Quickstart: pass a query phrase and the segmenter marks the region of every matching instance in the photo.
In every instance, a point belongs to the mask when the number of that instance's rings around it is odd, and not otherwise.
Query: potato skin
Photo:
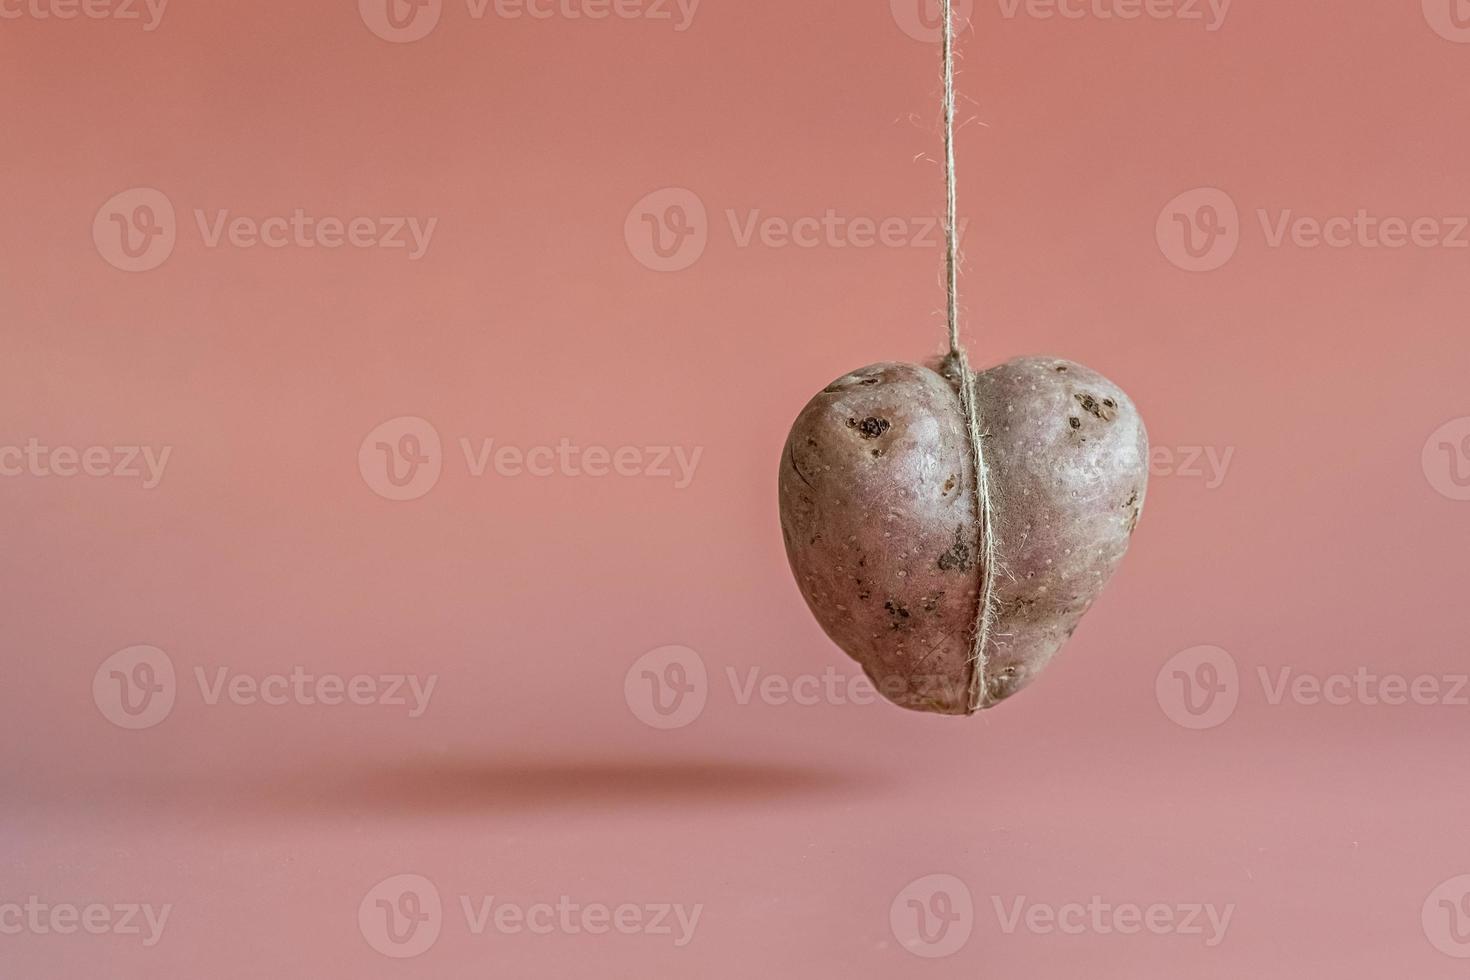
[[[952,715],[968,714],[969,656],[976,624],[982,571],[969,440],[952,367],[881,363],[845,375],[814,397],[797,418],[786,444],[779,480],[782,526],[789,560],[803,596],[826,633],[861,665],[881,694],[903,707]],[[1129,398],[1115,385],[1085,367],[1057,358],[1019,358],[976,376],[976,387],[997,530],[996,614],[989,647],[985,707],[993,706],[1027,686],[1069,638],[1124,554],[1145,502],[1148,452],[1146,431]]]

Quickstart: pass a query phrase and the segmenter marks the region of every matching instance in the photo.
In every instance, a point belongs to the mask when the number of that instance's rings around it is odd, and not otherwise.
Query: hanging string
[[[980,534],[979,549],[980,589],[976,624],[969,661],[968,711],[972,714],[984,708],[988,693],[987,682],[988,646],[994,623],[995,605],[995,576],[998,557],[988,467],[983,448],[984,437],[976,401],[975,378],[960,337],[958,279],[959,251],[957,223],[957,173],[954,144],[955,91],[954,82],[955,61],[953,0],[943,0],[943,116],[946,189],[946,261],[947,315],[951,365],[958,379],[960,400],[967,427],[976,477],[976,508]]]

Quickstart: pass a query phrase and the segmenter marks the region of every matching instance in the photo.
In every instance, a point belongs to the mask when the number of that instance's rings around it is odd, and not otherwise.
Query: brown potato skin
[[[795,421],[785,448],[779,481],[782,527],[789,561],[803,596],[826,634],[861,665],[880,693],[905,708],[955,715],[969,714],[969,657],[976,625],[982,572],[970,446],[953,368],[882,362],[843,376],[812,399]],[[975,377],[997,532],[996,612],[989,649],[984,706],[991,707],[1027,686],[1061,648],[1120,562],[1143,508],[1147,481],[1148,435],[1132,403],[1118,387],[1083,366],[1053,357],[1015,359]]]

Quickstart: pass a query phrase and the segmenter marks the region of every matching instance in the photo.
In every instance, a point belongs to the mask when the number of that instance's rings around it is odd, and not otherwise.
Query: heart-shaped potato
[[[935,369],[904,363],[875,364],[841,377],[813,398],[796,419],[787,442],[779,478],[782,529],[792,570],[809,607],[832,640],[858,662],[881,694],[903,707],[947,714],[970,713],[970,660],[983,575],[973,459],[952,360]],[[1081,365],[1055,358],[1030,357],[1013,360],[977,375],[975,384],[996,534],[995,608],[980,707],[991,707],[1028,685],[1066,642],[1121,560],[1144,506],[1148,471],[1147,431],[1129,398],[1111,382]]]

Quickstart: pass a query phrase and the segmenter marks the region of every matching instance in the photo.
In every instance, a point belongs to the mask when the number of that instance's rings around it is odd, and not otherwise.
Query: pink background
[[[704,0],[686,31],[667,21],[473,18],[459,0],[423,40],[392,44],[371,33],[353,3],[172,1],[157,31],[120,20],[0,19],[0,445],[173,446],[163,482],[23,475],[1,479],[0,902],[172,904],[160,943],[119,935],[0,935],[0,975],[19,978],[270,977],[1457,977],[1470,967],[1437,945],[1420,912],[1438,886],[1468,872],[1465,705],[1270,704],[1256,673],[1454,675],[1466,670],[1469,509],[1430,433],[1470,414],[1467,250],[1271,247],[1257,215],[1464,216],[1470,46],[1440,35],[1418,3],[1236,0],[1219,31],[1187,19],[1045,19],[982,1],[962,42],[961,208],[967,218],[966,330],[977,362],[1045,351],[1091,364],[1132,392],[1159,447],[1234,452],[1222,483],[1161,465],[1130,557],[1059,663],[1019,699],[972,721],[924,717],[884,705],[739,703],[725,675],[854,673],[811,620],[785,568],[773,484],[785,429],[812,392],[866,362],[929,357],[943,342],[936,248],[739,247],[725,215],[921,217],[938,211],[936,47],[909,37],[885,0]],[[302,208],[311,215],[437,217],[429,251],[206,247],[194,209],[262,217]],[[195,667],[261,676],[298,667],[320,674],[438,674],[431,708],[207,705],[192,680]],[[470,934],[459,897],[704,906],[693,942],[678,949],[667,935]],[[459,437],[509,444],[702,447],[692,484],[651,477],[469,476]],[[1060,904],[1234,904],[1223,943],[1189,935],[1005,932],[991,901]],[[407,872],[433,880],[447,906],[439,942],[412,960],[380,956],[358,928],[358,905],[377,882]],[[427,418],[444,440],[442,479],[420,500],[385,501],[358,472],[358,447],[374,426],[401,415]],[[104,201],[132,187],[158,188],[178,211],[176,250],[156,270],[129,274],[103,260],[90,229]],[[166,650],[181,678],[173,714],[141,732],[110,724],[90,693],[99,664],[134,643]],[[1239,708],[1218,727],[1192,731],[1170,721],[1154,682],[1171,656],[1210,643],[1240,666]],[[686,728],[645,726],[625,698],[624,675],[650,649],[691,647],[709,669],[707,708]],[[1222,189],[1239,209],[1234,258],[1208,274],[1176,268],[1154,231],[1167,202],[1199,187]],[[693,190],[708,210],[706,251],[683,272],[650,271],[624,230],[635,202],[666,186]],[[889,910],[909,883],[935,873],[959,878],[974,896],[973,936],[946,959],[907,952]]]

